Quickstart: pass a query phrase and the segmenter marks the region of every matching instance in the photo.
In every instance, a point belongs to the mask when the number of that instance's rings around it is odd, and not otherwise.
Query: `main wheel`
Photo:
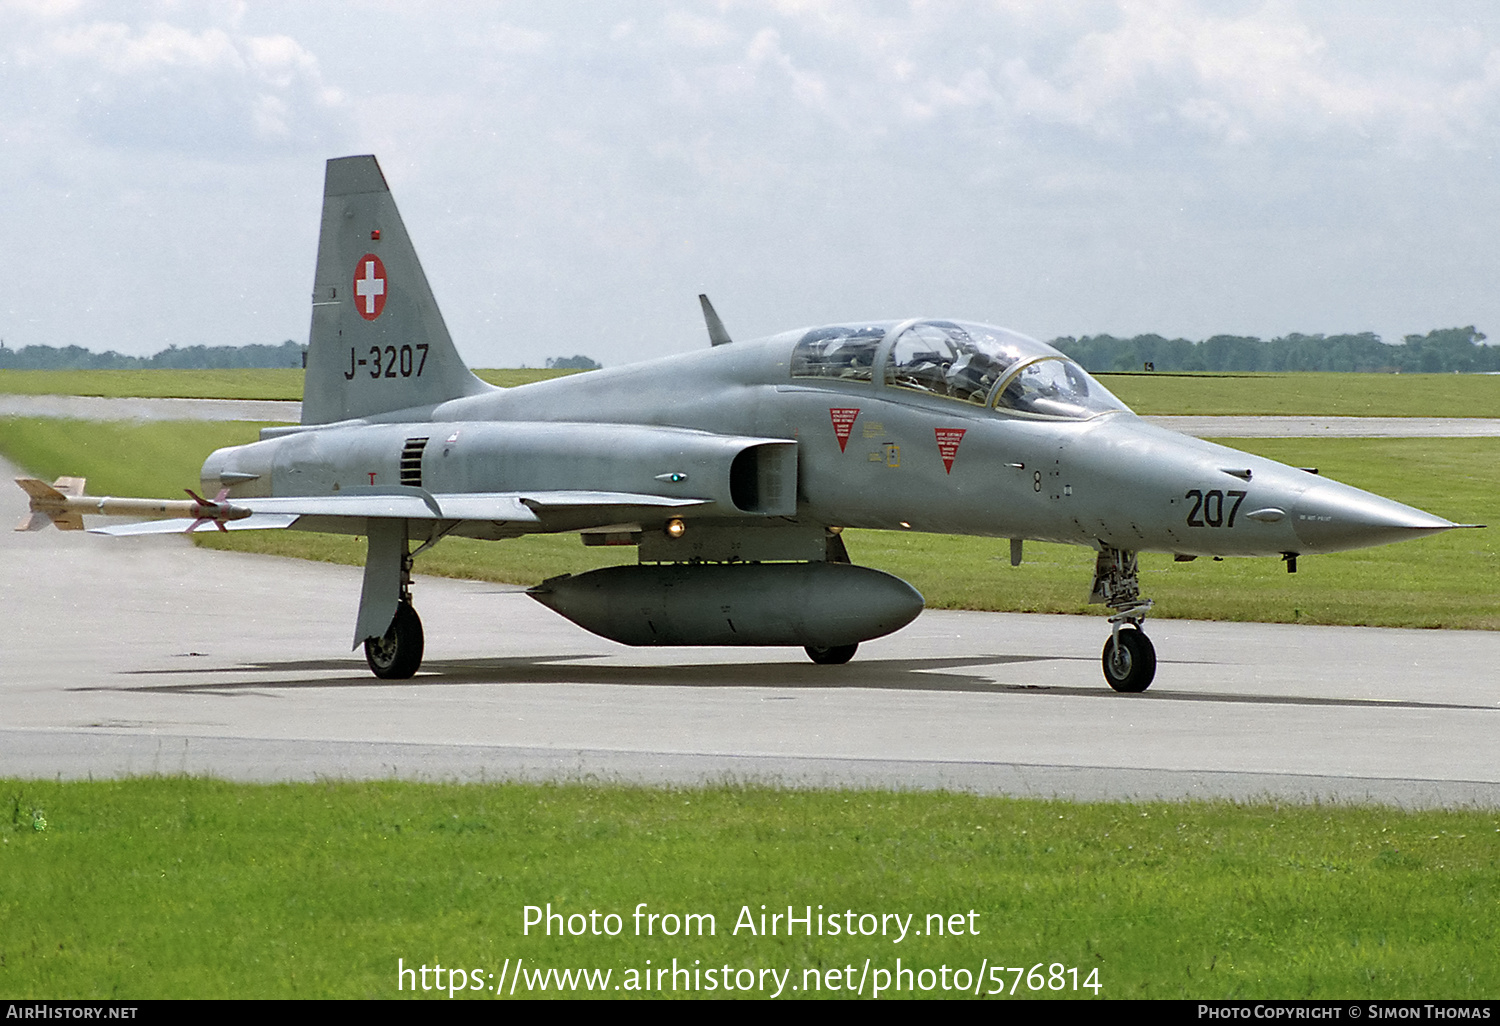
[[[1143,631],[1135,628],[1123,628],[1106,642],[1102,656],[1102,663],[1105,679],[1116,692],[1134,693],[1144,692],[1152,683],[1156,667],[1156,657],[1153,644]]]
[[[396,680],[411,678],[417,671],[423,658],[424,636],[420,620],[414,608],[408,602],[400,602],[391,624],[383,637],[365,639],[365,650],[367,661],[373,673],[379,678]]]
[[[810,658],[816,663],[826,665],[840,665],[849,662],[857,651],[858,643],[848,645],[825,647],[805,646],[805,650]]]

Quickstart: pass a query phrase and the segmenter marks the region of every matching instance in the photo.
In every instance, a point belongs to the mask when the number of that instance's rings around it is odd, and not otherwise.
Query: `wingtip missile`
[[[51,486],[37,478],[21,477],[14,480],[29,497],[31,508],[15,529],[19,531],[39,530],[50,521],[61,530],[84,530],[83,515],[124,516],[152,519],[186,518],[193,521],[184,533],[190,533],[205,524],[211,523],[225,531],[225,522],[249,517],[253,511],[228,503],[228,488],[222,489],[214,500],[207,500],[186,488],[190,500],[168,500],[141,498],[98,497],[85,495],[85,478],[60,477]]]
[[[15,531],[35,531],[45,527],[49,522],[54,524],[61,530],[84,530],[81,513],[67,508],[69,500],[83,495],[86,483],[86,478],[60,477],[50,486],[38,478],[20,477],[15,479],[18,486],[27,493],[30,501],[28,512],[15,527]]]

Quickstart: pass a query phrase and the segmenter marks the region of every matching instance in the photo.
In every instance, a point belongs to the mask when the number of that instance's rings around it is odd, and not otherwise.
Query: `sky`
[[[696,295],[706,291],[736,339],[840,320],[945,316],[998,324],[1034,336],[1157,333],[1171,337],[1374,331],[1387,340],[1470,323],[1500,339],[1500,173],[1500,5],[1486,2],[1097,0],[811,0],[497,3],[0,0],[0,340],[146,355],[167,347],[306,341],[325,159],[355,153],[377,154],[459,349],[472,366],[516,366],[579,353],[613,366],[706,346]]]

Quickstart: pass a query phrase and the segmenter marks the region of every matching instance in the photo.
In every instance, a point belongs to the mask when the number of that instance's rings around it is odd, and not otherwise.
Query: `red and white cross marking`
[[[830,408],[830,415],[841,452],[844,452],[851,433],[852,427],[860,412],[859,408]]]
[[[373,254],[367,253],[358,262],[354,279],[354,294],[356,298],[356,308],[362,318],[372,321],[380,316],[385,305],[387,289],[387,278],[385,269],[380,259]]]
[[[947,473],[951,474],[953,464],[966,429],[946,428],[936,428],[935,432],[938,448]]]

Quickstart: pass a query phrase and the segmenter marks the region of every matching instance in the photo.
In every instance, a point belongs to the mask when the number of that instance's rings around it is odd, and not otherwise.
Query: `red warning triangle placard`
[[[935,428],[937,445],[947,473],[951,474],[951,470],[966,429],[948,428]]]
[[[844,452],[851,433],[852,427],[860,412],[859,408],[830,408],[831,419],[841,452]]]

